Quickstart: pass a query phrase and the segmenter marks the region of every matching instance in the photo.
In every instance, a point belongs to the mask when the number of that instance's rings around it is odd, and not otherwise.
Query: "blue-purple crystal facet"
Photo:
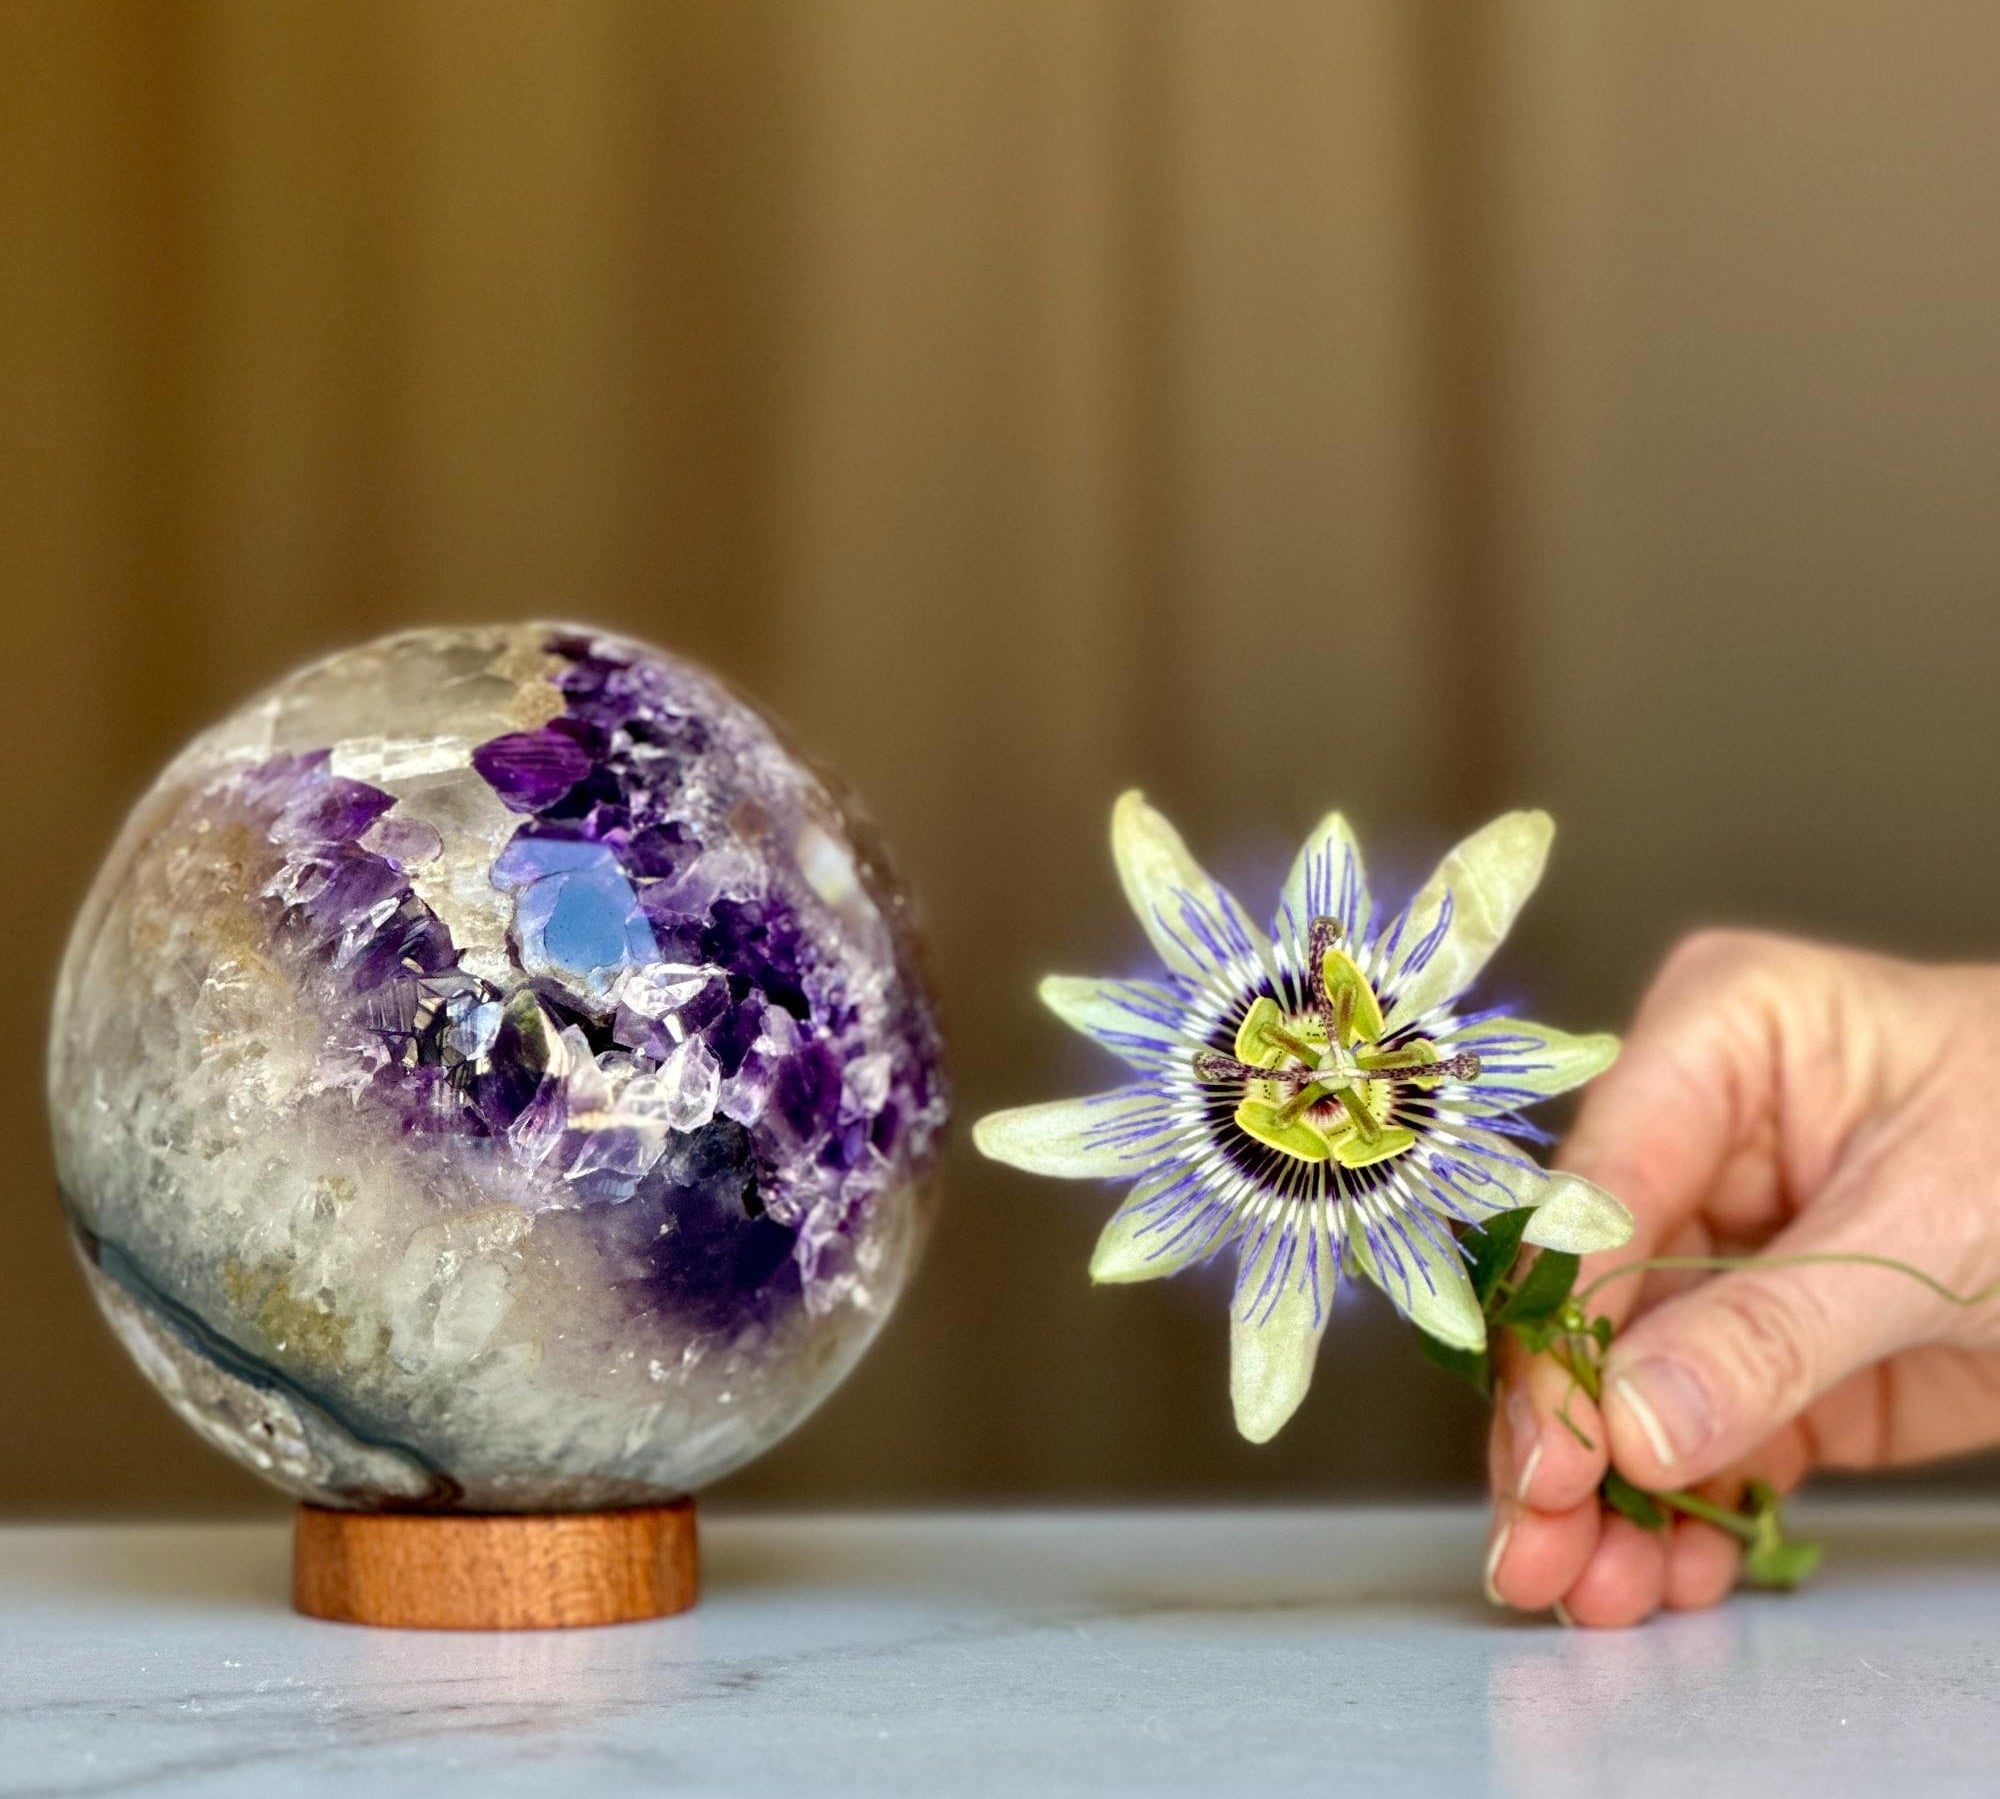
[[[922,1233],[925,1181],[946,1113],[940,1047],[902,896],[863,830],[754,712],[701,672],[638,644],[561,626],[407,633],[304,670],[193,744],[136,810],[78,922],[60,988],[50,1081],[64,1196],[101,1303],[143,1364],[197,1429],[293,1490],[325,1502],[535,1509],[627,1502],[686,1489],[755,1454],[812,1408],[863,1349],[906,1276]]]

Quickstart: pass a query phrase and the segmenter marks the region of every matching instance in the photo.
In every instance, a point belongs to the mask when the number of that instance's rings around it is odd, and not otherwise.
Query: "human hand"
[[[1870,1468],[1920,1461],[2000,1442],[2000,1305],[1959,1306],[1909,1276],[1869,1265],[1779,1265],[1780,1256],[1858,1253],[1904,1261],[1962,1295],[1988,1287],[2000,1269],[2000,968],[1927,966],[1770,936],[1714,931],[1688,939],[1670,956],[1641,1007],[1619,1062],[1590,1089],[1558,1162],[1617,1193],[1637,1219],[1631,1242],[1582,1266],[1579,1295],[1608,1271],[1651,1257],[1763,1252],[1749,1268],[1715,1275],[1654,1271],[1605,1284],[1591,1306],[1619,1327],[1607,1356],[1601,1409],[1551,1360],[1502,1346],[1489,1464],[1496,1506],[1486,1582],[1495,1601],[1593,1627],[1634,1624],[1657,1610],[1717,1604],[1736,1581],[1740,1546],[1720,1529],[1682,1517],[1660,1534],[1606,1510],[1597,1493],[1608,1464],[1646,1490],[1688,1489],[1732,1507],[1753,1477],[1786,1491],[1814,1467]],[[1587,1446],[1555,1415],[1564,1405]]]

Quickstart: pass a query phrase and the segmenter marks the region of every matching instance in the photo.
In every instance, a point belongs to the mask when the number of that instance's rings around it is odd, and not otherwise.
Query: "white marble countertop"
[[[778,1794],[1281,1794],[1639,1796],[2000,1793],[2000,1505],[1845,1507],[1802,1516],[1830,1539],[1829,1565],[1814,1589],[1601,1636],[1498,1617],[1477,1597],[1482,1521],[1470,1510],[1183,1511],[721,1519],[706,1526],[706,1599],[694,1614],[657,1624],[502,1637],[383,1632],[302,1620],[286,1609],[287,1535],[275,1526],[15,1527],[0,1536],[0,1793],[35,1794],[359,1795]]]

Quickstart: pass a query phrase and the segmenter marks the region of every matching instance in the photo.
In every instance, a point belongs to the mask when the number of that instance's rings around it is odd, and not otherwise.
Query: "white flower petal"
[[[1399,1311],[1430,1335],[1453,1347],[1478,1352],[1486,1347],[1485,1319],[1460,1254],[1432,1241],[1425,1229],[1412,1221],[1401,1233],[1384,1233],[1396,1261],[1388,1269],[1378,1268],[1358,1223],[1349,1230],[1356,1264],[1386,1292]],[[1441,1233],[1445,1226],[1435,1221],[1430,1228]]]
[[[1086,1098],[1057,1101],[988,1114],[974,1125],[974,1143],[987,1157],[1032,1172],[1061,1177],[1083,1178],[1132,1177],[1158,1158],[1158,1144],[1173,1125],[1163,1102],[1147,1089],[1134,1087]]]
[[[1326,916],[1339,920],[1347,937],[1358,940],[1367,929],[1371,907],[1361,850],[1353,830],[1341,813],[1333,811],[1324,817],[1302,845],[1282,891],[1278,922],[1281,932],[1288,925],[1303,940],[1313,917]]]
[[[1322,1233],[1317,1238],[1317,1255],[1310,1252],[1320,1227],[1314,1219],[1291,1231],[1272,1225],[1261,1234],[1247,1233],[1231,1320],[1231,1395],[1236,1424],[1242,1436],[1255,1444],[1270,1440],[1294,1414],[1309,1388],[1318,1348],[1331,1312],[1334,1285],[1332,1253]]]
[[[1227,1208],[1204,1206],[1200,1198],[1189,1199],[1180,1180],[1150,1182],[1130,1195],[1104,1227],[1092,1256],[1089,1277],[1098,1284],[1122,1284],[1170,1276],[1220,1247],[1236,1224]]]
[[[1410,904],[1398,952],[1400,961],[1387,980],[1395,998],[1388,1015],[1391,1028],[1417,1018],[1462,993],[1484,968],[1540,879],[1553,835],[1553,823],[1544,811],[1518,811],[1501,816],[1467,838],[1448,855]],[[1440,923],[1448,899],[1451,908],[1448,922],[1421,967],[1410,967]]]
[[[1042,980],[1038,990],[1042,1002],[1067,1025],[1094,1040],[1136,1066],[1150,1066],[1177,1047],[1177,1033],[1172,1026],[1158,1022],[1161,1017],[1178,1015],[1185,1004],[1165,987],[1155,983],[1051,975]]]
[[[1536,1209],[1524,1234],[1526,1242],[1542,1247],[1584,1254],[1620,1247],[1629,1239],[1634,1223],[1628,1210],[1608,1190],[1566,1172],[1544,1170],[1530,1162],[1519,1147],[1491,1132],[1465,1127],[1459,1134],[1465,1145],[1479,1153],[1453,1157],[1470,1174],[1460,1184],[1491,1198],[1497,1207]]]
[[[1602,1074],[1615,1060],[1620,1050],[1619,1038],[1607,1032],[1576,1036],[1527,1020],[1503,1017],[1490,1019],[1456,1033],[1450,1040],[1453,1047],[1473,1050],[1481,1056],[1481,1080],[1464,1089],[1463,1098],[1473,1112],[1512,1109],[1519,1099],[1482,1102],[1480,1087],[1546,1097],[1569,1091]]]
[[[1557,1172],[1548,1177],[1542,1199],[1523,1234],[1525,1242],[1554,1250],[1587,1255],[1621,1247],[1631,1238],[1634,1221],[1628,1209],[1607,1190],[1573,1175]]]
[[[1193,860],[1177,830],[1135,790],[1126,792],[1113,807],[1112,850],[1125,894],[1157,953],[1173,972],[1202,981],[1228,953],[1254,955],[1256,939],[1239,904]],[[1204,940],[1204,933],[1224,950],[1221,957]]]
[[[1434,1153],[1434,1165],[1442,1169],[1448,1162],[1457,1178],[1445,1184],[1476,1206],[1482,1201],[1494,1212],[1540,1205],[1551,1177],[1520,1145],[1492,1131],[1466,1124],[1456,1128],[1457,1144],[1439,1147]]]

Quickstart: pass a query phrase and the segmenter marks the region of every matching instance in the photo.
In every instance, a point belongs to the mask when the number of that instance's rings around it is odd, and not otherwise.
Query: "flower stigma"
[[[1192,1064],[1198,1081],[1220,1085],[1240,1083],[1244,1091],[1233,1118],[1246,1135],[1301,1162],[1333,1161],[1352,1170],[1389,1161],[1417,1145],[1418,1131],[1394,1121],[1398,1087],[1427,1088],[1449,1078],[1471,1083],[1479,1077],[1479,1056],[1468,1051],[1442,1059],[1435,1045],[1422,1037],[1386,1044],[1383,1005],[1359,966],[1341,945],[1342,925],[1330,916],[1312,918],[1308,941],[1308,994],[1303,1009],[1288,1012],[1267,994],[1250,1004],[1236,1032],[1233,1056],[1208,1048],[1195,1053]]]

